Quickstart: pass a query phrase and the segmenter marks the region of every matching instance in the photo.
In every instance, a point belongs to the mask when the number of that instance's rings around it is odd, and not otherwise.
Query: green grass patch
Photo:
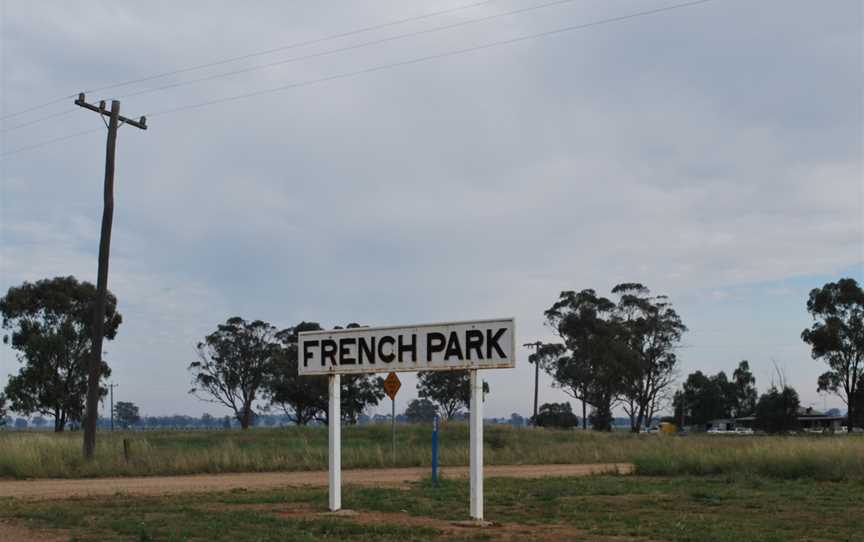
[[[509,540],[525,538],[570,540],[637,539],[718,542],[809,540],[858,540],[864,530],[864,481],[785,480],[770,478],[598,476],[578,478],[553,478],[532,480],[491,479],[486,482],[486,517],[503,525],[482,531],[456,528],[450,522],[467,518],[468,484],[463,480],[443,480],[436,486],[426,479],[405,489],[347,486],[344,491],[343,505],[361,513],[355,519],[325,516],[327,495],[325,488],[288,488],[280,490],[188,496],[94,498],[47,502],[7,501],[0,509],[0,520],[13,520],[37,527],[67,529],[72,539],[81,541],[124,540],[174,541],[367,540]],[[372,514],[380,514],[372,522],[361,519]]]
[[[411,528],[396,524],[365,525],[340,518],[328,517],[312,512],[308,517],[282,517],[271,511],[225,507],[214,508],[220,501],[220,495],[197,496],[192,501],[187,497],[141,498],[119,497],[109,499],[76,499],[46,503],[12,503],[8,510],[0,511],[0,516],[23,521],[29,526],[68,530],[72,540],[85,541],[145,540],[150,541],[238,541],[242,542],[340,540],[433,540],[439,531],[427,527]],[[297,504],[292,495],[273,496],[261,495],[261,500]]]

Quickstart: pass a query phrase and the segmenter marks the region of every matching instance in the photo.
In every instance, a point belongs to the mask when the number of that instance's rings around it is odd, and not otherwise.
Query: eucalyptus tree
[[[438,412],[437,408],[433,402],[427,399],[412,399],[404,412],[404,414],[410,423],[415,423],[428,422],[434,419]]]
[[[714,419],[729,418],[732,414],[733,403],[735,394],[735,387],[729,380],[726,374],[722,371],[712,376],[707,375],[698,370],[689,375],[683,385],[681,390],[675,393],[673,402],[676,419],[684,420],[684,424],[704,425]]]
[[[545,370],[553,377],[555,385],[577,400],[583,401],[583,428],[584,424],[585,402],[595,408],[593,419],[599,421],[594,430],[611,430],[611,408],[623,390],[622,375],[630,363],[631,350],[628,345],[628,330],[616,313],[616,304],[604,297],[598,296],[594,290],[586,289],[579,292],[565,291],[561,293],[557,302],[545,312],[547,322],[562,340],[564,344],[541,347],[537,355],[545,358],[542,362]]]
[[[4,391],[11,409],[23,415],[40,414],[54,417],[54,432],[62,432],[69,422],[80,422],[84,414],[88,375],[88,361],[91,354],[96,294],[95,286],[87,282],[80,282],[73,276],[39,280],[35,283],[25,282],[20,286],[10,288],[0,302],[3,328],[12,332],[3,336],[4,343],[10,344],[22,365],[17,374],[10,377]],[[117,298],[108,291],[105,307],[104,320],[104,339],[113,341],[123,318],[117,310]],[[100,367],[100,381],[111,374],[110,367],[102,360]],[[107,390],[100,385],[99,395],[104,396]]]
[[[538,416],[530,418],[532,425],[540,427],[546,427],[567,429],[579,426],[579,418],[572,412],[572,408],[569,402],[562,403],[545,403],[539,407]]]
[[[0,426],[5,425],[5,418],[7,414],[6,407],[6,398],[0,393]]]
[[[848,427],[864,427],[864,374],[859,376],[859,381],[855,391],[854,402],[857,407],[854,412],[854,416],[849,416],[848,421]]]
[[[631,420],[632,431],[637,433],[650,422],[667,397],[675,378],[678,361],[675,350],[687,328],[666,296],[652,296],[648,288],[638,283],[623,283],[614,287],[611,293],[620,296],[616,307],[616,317],[627,331],[621,335],[625,338],[629,350],[621,360],[623,367],[622,405]]]
[[[743,359],[733,373],[732,381],[735,389],[734,401],[734,407],[732,413],[734,417],[750,416],[754,413],[758,398],[757,390],[755,386],[756,381],[750,369],[749,362]]]
[[[118,401],[114,406],[114,410],[116,421],[119,426],[127,429],[138,424],[141,420],[139,408],[138,406],[131,402]]]
[[[193,386],[189,392],[200,399],[220,404],[232,410],[242,429],[248,429],[255,417],[254,406],[259,397],[271,380],[274,373],[278,350],[277,329],[270,324],[259,320],[249,322],[239,317],[231,317],[223,324],[219,324],[216,331],[208,335],[197,345],[198,359],[188,366],[193,375]]]
[[[276,334],[277,346],[277,357],[272,378],[269,382],[266,393],[271,405],[281,409],[296,425],[305,425],[313,421],[329,423],[328,398],[328,376],[299,376],[298,333],[306,331],[314,331],[323,330],[319,323],[311,322],[302,322],[296,326],[283,330]],[[383,381],[381,377],[365,374],[343,374],[340,379],[340,409],[343,423],[356,424],[360,416],[369,408],[379,403],[384,398]],[[347,328],[359,328],[360,324],[350,323]],[[336,330],[343,329],[337,325]]]
[[[340,398],[342,421],[348,424],[354,425],[358,423],[359,418],[366,410],[379,404],[385,396],[384,387],[384,381],[382,377],[369,374],[349,374],[342,375],[341,382]]]
[[[426,371],[418,373],[417,389],[420,399],[427,399],[434,403],[445,419],[452,419],[463,409],[469,409],[471,393],[469,370],[451,370],[449,371]],[[489,392],[489,385],[484,380],[482,390],[484,395]]]
[[[302,322],[296,326],[281,331],[276,335],[279,345],[274,374],[266,392],[270,404],[282,410],[295,425],[306,425],[314,420],[323,420],[323,414],[327,409],[327,376],[298,376],[298,333],[305,331],[315,331],[323,329],[317,322]]]
[[[823,287],[811,290],[807,303],[807,309],[814,319],[813,325],[802,332],[801,336],[803,341],[810,345],[813,359],[822,359],[831,368],[818,378],[818,390],[836,394],[847,404],[849,421],[858,419],[858,410],[864,408],[858,401],[858,389],[864,382],[864,292],[855,279],[843,278],[836,282],[827,283]]]
[[[798,412],[800,404],[798,393],[792,388],[784,385],[780,387],[773,386],[759,398],[755,410],[755,427],[769,433],[787,433],[798,429]]]
[[[340,378],[340,410],[343,422],[353,425],[357,423],[360,416],[369,408],[378,405],[385,395],[384,388],[384,381],[382,377],[369,374],[346,374]],[[366,327],[357,323],[351,323],[344,327],[351,329]],[[336,330],[343,329],[339,326],[335,326]],[[325,419],[326,423],[329,423],[329,419]]]

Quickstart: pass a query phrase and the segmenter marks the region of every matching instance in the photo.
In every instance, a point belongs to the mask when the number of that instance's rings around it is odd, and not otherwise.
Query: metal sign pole
[[[483,402],[482,380],[476,369],[471,369],[470,374],[470,384],[471,390],[470,411],[470,515],[472,519],[483,520],[484,513],[483,498]]]
[[[328,465],[329,469],[329,511],[337,511],[341,509],[341,401],[340,395],[341,389],[340,374],[329,374],[329,381],[328,439],[329,449]]]
[[[432,445],[432,481],[437,487],[438,481],[437,473],[438,467],[438,441],[439,419],[438,415],[436,414],[433,420]]]
[[[395,467],[396,461],[396,437],[395,414],[395,398],[397,393],[401,386],[401,382],[395,372],[390,372],[385,380],[384,379],[383,385],[385,392],[391,399],[391,422],[392,444],[392,463]]]

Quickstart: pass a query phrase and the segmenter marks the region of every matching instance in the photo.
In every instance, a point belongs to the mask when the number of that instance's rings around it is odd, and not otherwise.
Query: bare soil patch
[[[19,523],[6,520],[0,520],[0,539],[4,542],[65,542],[69,540],[69,536],[67,532],[63,530],[51,529],[36,529],[27,527]]]
[[[0,480],[0,498],[11,498],[33,500],[48,500],[111,495],[155,496],[188,493],[222,492],[240,489],[257,490],[270,489],[288,486],[327,486],[327,471],[306,471],[300,472],[236,473],[228,474],[82,479],[47,479],[14,481]],[[486,477],[506,477],[529,478],[583,476],[606,473],[628,474],[633,472],[633,465],[628,463],[606,463],[608,464],[556,465],[489,465],[484,468]],[[346,470],[342,473],[343,484],[386,486],[400,486],[430,476],[429,468],[400,468],[396,469],[368,469]],[[441,469],[442,477],[468,477],[468,467],[446,467]]]

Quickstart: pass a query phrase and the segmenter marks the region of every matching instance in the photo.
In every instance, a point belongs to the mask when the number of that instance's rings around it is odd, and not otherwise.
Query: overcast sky
[[[816,394],[816,378],[826,367],[811,358],[799,334],[810,322],[804,306],[808,290],[847,275],[864,282],[864,140],[861,1],[717,0],[685,8],[160,115],[161,111],[421,58],[666,6],[676,0],[577,0],[426,34],[134,96],[130,93],[544,4],[550,0],[494,0],[463,10],[90,94],[88,100],[120,98],[125,116],[150,115],[146,133],[126,126],[119,131],[115,220],[109,283],[125,319],[116,340],[105,345],[119,399],[135,401],[146,415],[226,413],[187,394],[195,343],[231,315],[266,320],[282,328],[310,319],[327,327],[354,322],[382,325],[514,316],[518,343],[555,338],[542,316],[562,290],[593,288],[606,295],[615,283],[637,281],[670,298],[689,327],[680,352],[682,378],[694,370],[731,372],[741,359],[750,359],[760,392],[770,385],[776,362],[807,406],[840,406],[840,400]],[[280,47],[473,3],[469,0],[312,2],[79,2],[7,0],[2,3],[2,116],[88,89]],[[27,280],[71,274],[95,284],[104,161],[104,130],[21,152],[16,149],[102,126],[96,114],[74,107],[72,99],[0,121],[4,130],[59,112],[67,114],[2,134],[2,198],[0,291]],[[522,349],[516,369],[488,371],[487,415],[529,414],[533,372]],[[20,364],[6,347],[0,355],[0,387]],[[414,375],[403,373],[397,409],[416,396]],[[541,402],[567,399],[541,375]]]

